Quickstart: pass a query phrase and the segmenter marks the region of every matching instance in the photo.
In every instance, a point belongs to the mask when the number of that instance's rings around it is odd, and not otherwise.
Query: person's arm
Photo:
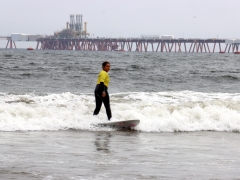
[[[105,97],[106,96],[104,83],[102,82],[100,82],[99,87],[99,88],[102,93],[102,97]]]

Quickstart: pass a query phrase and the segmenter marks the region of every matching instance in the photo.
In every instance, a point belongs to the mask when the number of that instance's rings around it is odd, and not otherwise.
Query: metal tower
[[[74,15],[72,13],[70,16],[70,25],[69,23],[70,29],[75,30],[75,22]]]
[[[76,16],[76,20],[75,29],[76,31],[82,33],[83,26],[82,21],[82,15],[81,14],[77,14]]]

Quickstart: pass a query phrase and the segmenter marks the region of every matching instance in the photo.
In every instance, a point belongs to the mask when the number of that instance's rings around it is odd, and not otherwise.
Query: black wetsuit
[[[93,115],[97,115],[99,112],[101,108],[102,104],[102,102],[103,102],[106,109],[107,117],[108,115],[108,120],[110,120],[112,116],[111,114],[110,101],[108,92],[107,88],[108,90],[107,85],[106,87],[102,81],[101,83],[96,85],[95,91],[95,95],[96,107],[94,111]],[[102,93],[105,92],[106,94],[106,96],[104,97],[102,97]]]

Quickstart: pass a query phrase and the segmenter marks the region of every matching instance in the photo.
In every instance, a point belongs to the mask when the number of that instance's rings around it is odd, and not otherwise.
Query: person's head
[[[104,71],[108,72],[110,69],[110,63],[106,61],[102,63],[102,67]]]

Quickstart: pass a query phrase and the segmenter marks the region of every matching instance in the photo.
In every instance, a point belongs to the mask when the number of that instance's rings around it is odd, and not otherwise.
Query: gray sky
[[[177,38],[240,38],[240,25],[239,21],[240,13],[239,9],[240,5],[240,0],[67,0],[1,0],[0,23],[1,21],[0,36],[6,36],[12,33],[39,34],[53,35],[54,31],[59,31],[66,27],[66,22],[70,21],[70,14],[83,14],[83,21],[88,23],[87,31],[95,37],[138,37],[142,35],[173,35]],[[6,47],[6,41],[0,40],[0,48]],[[17,47],[22,46],[22,42],[17,42]]]

